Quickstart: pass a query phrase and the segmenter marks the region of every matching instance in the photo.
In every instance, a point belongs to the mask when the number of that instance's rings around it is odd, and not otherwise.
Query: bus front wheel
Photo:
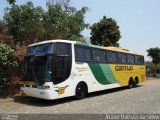
[[[87,92],[87,88],[86,84],[82,83],[79,83],[76,88],[76,92],[75,90],[76,93],[75,98],[79,100],[84,98],[86,96]]]

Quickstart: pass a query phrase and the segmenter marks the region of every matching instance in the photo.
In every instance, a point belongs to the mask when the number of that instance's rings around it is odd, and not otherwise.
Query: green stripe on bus
[[[108,81],[113,84],[118,82],[116,81],[118,80],[116,80],[110,67],[108,66],[110,65],[104,64],[100,64],[101,70],[102,68],[103,73]]]
[[[114,76],[113,75],[113,74],[110,68],[107,64],[89,64],[89,66],[94,76],[99,83],[104,85],[109,84],[117,83],[117,82]]]
[[[109,84],[110,84],[109,80],[108,82],[104,74],[103,73],[102,69],[99,64],[89,64],[89,66],[92,72],[96,79],[99,83],[104,85]]]

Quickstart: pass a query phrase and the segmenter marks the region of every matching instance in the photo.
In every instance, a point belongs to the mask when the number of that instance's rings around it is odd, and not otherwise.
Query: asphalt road
[[[160,114],[160,79],[153,80],[151,79],[145,82],[136,88],[130,89],[125,88],[121,88],[103,91],[89,94],[85,99],[79,100],[74,100],[72,97],[63,99],[55,100],[50,101],[33,98],[27,97],[14,100],[10,98],[11,99],[0,99],[0,113],[7,114],[60,114],[111,114],[109,113],[116,114],[121,114],[119,113],[125,114],[129,113],[130,114],[149,114],[153,113],[156,114]]]

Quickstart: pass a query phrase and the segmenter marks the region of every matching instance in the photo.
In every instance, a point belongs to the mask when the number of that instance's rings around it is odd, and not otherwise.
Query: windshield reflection
[[[51,82],[52,80],[52,62],[53,64],[52,60],[52,56],[48,56],[44,55],[45,56],[27,56],[26,59],[26,63],[24,76],[24,80],[28,81],[32,81],[33,80],[39,84],[41,85],[45,83],[46,82]]]

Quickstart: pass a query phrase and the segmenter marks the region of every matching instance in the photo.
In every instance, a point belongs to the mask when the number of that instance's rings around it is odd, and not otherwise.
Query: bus
[[[86,43],[82,43],[77,41],[61,40],[49,40],[29,45],[28,48],[27,53],[25,57],[25,64],[24,75],[23,83],[21,83],[21,93],[26,96],[29,96],[43,99],[52,100],[66,97],[73,96],[77,99],[83,99],[86,95],[88,93],[110,89],[124,86],[128,86],[130,88],[136,87],[140,83],[144,82],[146,78],[145,75],[145,69],[144,58],[143,54],[134,52],[130,52],[129,50],[116,47],[106,47],[98,46]]]

